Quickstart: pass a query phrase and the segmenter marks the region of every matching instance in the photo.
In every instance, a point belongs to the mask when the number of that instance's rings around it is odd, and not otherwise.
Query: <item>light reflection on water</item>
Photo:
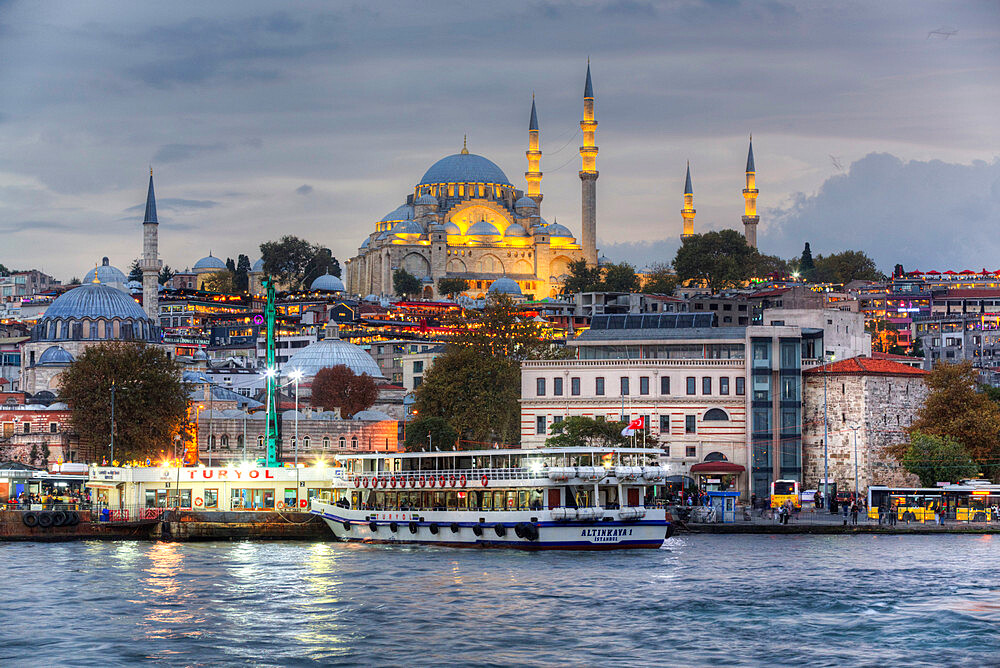
[[[525,553],[326,543],[125,543],[7,544],[2,548],[6,603],[0,607],[0,665],[92,664],[125,665],[148,659],[173,665],[213,665],[251,662],[263,665],[378,664],[413,665],[598,665],[658,664],[667,665],[855,665],[963,663],[997,664],[1000,659],[994,640],[1000,612],[997,560],[1000,543],[987,536],[686,536],[669,539],[661,550],[607,553]],[[40,620],[59,620],[58,633],[40,631]]]

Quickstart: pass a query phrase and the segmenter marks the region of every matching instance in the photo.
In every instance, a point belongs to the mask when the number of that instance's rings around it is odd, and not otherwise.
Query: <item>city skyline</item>
[[[670,261],[679,242],[685,162],[691,161],[698,232],[727,228],[741,230],[743,173],[748,135],[754,133],[762,252],[791,257],[809,240],[816,255],[854,248],[870,253],[885,272],[897,261],[915,269],[988,267],[999,249],[989,237],[1000,221],[1000,161],[990,112],[1000,101],[995,49],[999,23],[988,2],[953,6],[892,3],[841,11],[837,5],[593,2],[515,4],[501,19],[477,5],[381,4],[369,9],[306,5],[291,13],[249,3],[163,9],[110,3],[75,7],[8,4],[0,15],[3,61],[0,82],[9,93],[0,109],[0,229],[7,241],[2,263],[19,268],[38,267],[64,280],[82,275],[104,254],[124,270],[138,254],[134,237],[141,225],[148,163],[156,170],[163,261],[180,270],[206,254],[259,256],[258,244],[289,232],[329,247],[341,261],[355,254],[360,240],[434,160],[459,150],[467,133],[470,150],[497,162],[517,188],[525,188],[528,111],[535,92],[541,134],[543,215],[581,233],[578,167],[580,101],[587,56],[592,60],[601,151],[597,225],[598,247],[614,260]],[[988,232],[975,242],[939,232],[944,224]]]

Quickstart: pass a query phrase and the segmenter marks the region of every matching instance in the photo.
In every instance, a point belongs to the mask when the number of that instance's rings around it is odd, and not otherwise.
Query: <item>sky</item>
[[[212,2],[0,2],[0,262],[12,268],[39,268],[63,280],[82,275],[105,255],[124,271],[140,253],[142,211],[150,165],[155,172],[161,259],[175,269],[190,267],[203,255],[259,257],[259,244],[290,233],[328,247],[342,260],[350,258],[378,219],[398,206],[434,160],[459,151],[467,134],[469,150],[492,159],[522,189],[531,96],[536,94],[542,146],[542,215],[580,233],[579,124],[587,58],[592,66],[598,124],[598,246],[610,259],[642,265],[671,261],[679,243],[685,163],[691,162],[698,232],[741,227],[747,139],[753,133],[762,252],[792,258],[808,240],[814,255],[864,249],[885,272],[898,262],[915,269],[1000,269],[1000,9],[995,1],[953,3],[906,1],[850,2],[579,0],[575,1],[286,3],[219,0]]]

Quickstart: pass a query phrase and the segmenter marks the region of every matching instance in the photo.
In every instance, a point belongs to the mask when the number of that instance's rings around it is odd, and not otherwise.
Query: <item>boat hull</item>
[[[615,511],[609,510],[602,519],[558,521],[552,519],[549,511],[385,511],[353,510],[314,501],[309,512],[322,517],[336,538],[344,541],[386,544],[418,544],[470,548],[500,548],[536,551],[543,550],[582,550],[657,549],[664,542],[669,525],[663,509],[648,509],[642,519],[621,519]],[[524,535],[517,535],[519,528]]]

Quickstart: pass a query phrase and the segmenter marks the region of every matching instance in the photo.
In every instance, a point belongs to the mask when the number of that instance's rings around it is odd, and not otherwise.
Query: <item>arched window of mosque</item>
[[[228,448],[229,446],[229,439],[228,435],[222,435],[221,438],[221,444],[223,448]]]
[[[706,412],[703,418],[703,421],[728,421],[729,417],[724,410],[717,408],[712,408]]]
[[[481,183],[478,188],[478,193],[479,197],[483,197],[484,195],[484,187]]]
[[[259,449],[262,449],[264,445],[264,437],[263,435],[259,435],[257,440],[257,444]]]
[[[328,436],[324,436],[322,444],[324,449],[328,449],[330,446],[330,439]]]
[[[237,438],[237,447],[239,448],[243,448],[244,446],[244,438],[242,435],[238,435]]]
[[[98,323],[98,338],[102,339],[106,339],[106,321],[100,320]]]
[[[82,337],[86,339],[90,339],[91,327],[91,322],[88,320],[84,320],[82,324]]]
[[[112,338],[119,339],[121,335],[121,322],[117,319],[113,321],[112,329],[112,333],[113,331]]]
[[[448,186],[448,195],[450,196],[454,196],[455,186],[452,184]]]
[[[339,439],[339,447],[340,449],[344,449],[346,445],[346,443],[345,439],[342,435]]]
[[[459,184],[458,188],[459,192],[459,197],[464,196],[464,184]]]

